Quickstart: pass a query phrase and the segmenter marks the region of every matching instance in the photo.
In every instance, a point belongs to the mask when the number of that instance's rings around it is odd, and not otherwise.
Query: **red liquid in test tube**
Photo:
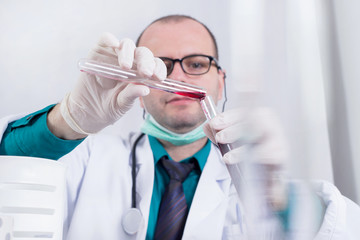
[[[201,100],[205,98],[206,94],[205,92],[184,92],[176,91],[178,92],[173,92],[173,93],[184,96],[192,98],[195,98]]]
[[[209,120],[213,118],[217,115],[217,111],[214,103],[211,97],[212,96],[205,96],[199,100],[202,107],[204,113],[207,119]],[[217,144],[222,155],[223,155],[232,150],[232,148],[230,144],[222,144],[217,143]],[[215,136],[215,131],[214,134]]]

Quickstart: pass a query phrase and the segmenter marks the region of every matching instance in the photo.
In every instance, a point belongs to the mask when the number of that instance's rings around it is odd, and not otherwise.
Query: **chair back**
[[[62,163],[53,160],[29,157],[7,156],[0,156],[0,220],[2,223],[0,226],[0,240],[10,240],[8,239],[21,240],[43,239],[50,240],[61,240],[63,229],[63,217],[65,201],[65,168]]]

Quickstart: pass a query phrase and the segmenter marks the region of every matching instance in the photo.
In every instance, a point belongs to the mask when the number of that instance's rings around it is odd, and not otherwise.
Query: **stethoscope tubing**
[[[145,134],[141,133],[137,138],[135,141],[133,146],[131,150],[131,157],[132,161],[131,165],[132,183],[132,193],[131,208],[128,209],[124,214],[122,220],[122,225],[124,230],[127,234],[131,235],[135,234],[140,230],[144,223],[144,219],[139,209],[137,209],[136,204],[137,199],[136,198],[136,162],[137,164],[136,157],[136,147],[138,143]]]
[[[136,148],[138,143],[145,134],[143,133],[141,133],[135,141],[132,148],[131,152],[132,160],[132,197],[132,201],[131,206],[132,208],[136,208],[136,171],[136,163],[137,165],[136,156]]]

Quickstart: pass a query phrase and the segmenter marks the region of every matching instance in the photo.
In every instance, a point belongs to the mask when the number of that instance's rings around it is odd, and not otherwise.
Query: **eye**
[[[185,68],[191,71],[196,71],[204,69],[207,69],[209,64],[209,60],[206,58],[198,56],[194,57],[192,57],[185,60],[184,62]]]
[[[204,66],[204,64],[200,62],[194,62],[190,64],[189,67],[195,69],[203,68]]]
[[[168,74],[170,72],[171,72],[173,65],[172,61],[168,59],[162,59],[167,69]]]

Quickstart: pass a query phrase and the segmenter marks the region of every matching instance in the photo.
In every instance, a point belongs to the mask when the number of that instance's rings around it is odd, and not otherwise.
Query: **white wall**
[[[360,32],[359,28],[360,16],[360,1],[338,1],[332,0],[331,5],[334,31],[331,37],[335,40],[336,52],[332,59],[336,77],[331,84],[332,99],[333,117],[331,132],[333,133],[333,142],[334,156],[333,160],[335,181],[345,194],[360,204],[360,149],[359,145],[360,141],[360,110],[359,106],[360,100],[360,67],[359,63],[360,49],[359,45],[360,39]]]
[[[290,152],[289,169],[292,177],[324,179],[332,182],[333,178],[325,106],[325,102],[319,43],[317,32],[316,10],[312,0],[292,1],[274,0],[270,1],[261,0],[257,1],[233,1],[231,24],[234,30],[232,37],[232,74],[239,82],[234,86],[239,93],[234,97],[240,100],[239,96],[242,91],[255,92],[260,92],[260,97],[251,104],[270,106],[279,115],[290,144]]]

